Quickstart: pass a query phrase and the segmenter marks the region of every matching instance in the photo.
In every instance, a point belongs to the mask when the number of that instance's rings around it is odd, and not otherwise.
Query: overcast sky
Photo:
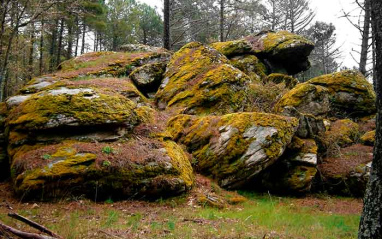
[[[354,10],[358,7],[353,2],[353,0],[311,0],[311,7],[315,10],[316,14],[316,21],[324,21],[328,23],[332,23],[336,26],[337,40],[337,44],[341,46],[342,55],[342,59],[339,59],[340,63],[343,62],[343,66],[352,67],[358,64],[352,59],[350,54],[353,48],[359,52],[360,44],[360,35],[357,29],[350,24],[345,18],[341,17],[343,15],[342,8],[347,12],[351,12],[354,14],[359,14],[359,10]],[[158,11],[162,11],[163,0],[138,0],[152,6],[156,6],[158,9]],[[358,61],[359,56],[353,53],[353,54]]]

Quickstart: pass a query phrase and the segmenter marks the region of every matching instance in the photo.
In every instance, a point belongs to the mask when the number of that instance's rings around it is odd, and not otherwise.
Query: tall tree
[[[359,71],[366,76],[367,74],[366,65],[367,67],[368,54],[369,50],[370,24],[370,0],[365,0],[364,5],[364,13],[365,11],[364,18],[364,23],[362,31],[362,40],[360,58],[359,67]]]
[[[377,104],[376,102],[377,109],[376,124],[377,122],[376,131],[376,136],[372,166],[372,168],[364,200],[364,206],[361,218],[358,237],[360,239],[378,239],[382,238],[382,30],[382,0],[370,0],[371,8],[371,12],[372,26],[376,47],[376,86]]]
[[[170,36],[170,0],[164,0],[164,8],[163,12],[164,16],[163,31],[163,46],[164,48],[169,50],[171,49]]]

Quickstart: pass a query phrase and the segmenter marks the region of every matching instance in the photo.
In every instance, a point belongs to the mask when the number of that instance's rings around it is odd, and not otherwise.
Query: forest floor
[[[29,202],[21,202],[12,195],[10,183],[0,183],[0,221],[15,228],[30,232],[36,232],[25,224],[19,222],[7,216],[9,212],[17,213],[45,226],[67,239],[88,238],[199,238],[310,238],[318,239],[341,238],[356,238],[362,206],[362,199],[331,197],[324,195],[311,195],[303,198],[279,197],[267,194],[260,194],[245,192],[238,192],[247,198],[245,202],[220,209],[196,204],[192,192],[184,196],[151,202],[143,201],[126,201],[114,202],[110,200],[103,202],[95,202],[80,198],[74,198],[53,203]],[[13,238],[4,235],[3,238]]]

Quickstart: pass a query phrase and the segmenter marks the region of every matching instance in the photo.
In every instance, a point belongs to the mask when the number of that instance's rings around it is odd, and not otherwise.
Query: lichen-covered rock
[[[90,198],[100,200],[109,198],[124,199],[133,197],[148,198],[175,195],[186,191],[192,186],[193,180],[192,169],[187,155],[183,152],[182,148],[172,141],[141,138],[138,140],[131,140],[119,143],[97,143],[70,141],[65,141],[61,143],[48,146],[41,145],[27,150],[20,150],[13,156],[12,169],[16,193],[26,198],[39,200],[56,199],[70,195],[86,195]]]
[[[366,115],[370,115],[376,112],[375,104],[376,96],[372,86],[361,73],[354,71],[344,71],[330,74],[317,77],[308,81],[308,83],[327,88],[329,91],[330,97],[331,115],[342,118],[349,117],[354,117]]]
[[[112,124],[115,125],[123,125],[130,127],[138,122],[138,120],[133,110],[137,106],[134,102],[120,95],[115,95],[90,88],[77,88],[73,89],[64,87],[54,89],[34,94],[30,98],[11,110],[9,114],[7,125],[13,130],[30,131],[47,129],[60,127],[81,126],[104,125]]]
[[[174,140],[185,145],[195,159],[195,168],[204,175],[209,176],[217,180],[222,187],[231,189],[240,187],[273,163],[282,155],[286,147],[290,142],[298,126],[298,120],[294,118],[280,116],[262,113],[238,113],[221,116],[215,116],[199,117],[187,115],[179,115],[170,120],[168,126],[168,130],[172,135]]]
[[[268,190],[274,193],[295,194],[299,194],[309,192],[312,186],[313,180],[317,172],[316,165],[317,167],[317,146],[314,140],[310,139],[302,140],[294,136],[292,143],[288,147],[283,156],[274,164],[267,169],[257,177],[253,184],[258,185],[264,190]]]
[[[295,136],[297,136],[304,139],[311,138],[317,138],[321,136],[323,136],[326,131],[326,127],[323,119],[322,118],[318,118],[310,114],[302,114],[297,111],[294,107],[290,107],[286,106],[288,107],[284,107],[282,114],[286,116],[293,117],[299,119],[299,126]]]
[[[181,109],[183,113],[190,114],[222,114],[236,112],[242,110],[242,106],[246,101],[246,86],[251,81],[249,77],[239,70],[228,64],[229,60],[217,51],[202,45],[201,43],[194,42],[186,45],[174,54],[168,66],[162,85],[156,95],[156,101],[160,109],[168,107],[176,107]]]
[[[360,139],[361,143],[365,145],[374,146],[375,140],[375,135],[376,131],[374,130],[372,131],[370,131],[364,134]]]
[[[370,174],[371,167],[371,163],[373,156],[373,147],[356,144],[342,149],[341,150],[341,154],[334,156],[324,158],[323,163],[318,165],[321,177],[321,182],[320,189],[335,195],[363,197]]]
[[[287,88],[291,89],[293,88],[299,83],[297,79],[291,76],[286,75],[284,74],[276,73],[272,73],[265,78],[265,82],[273,82],[277,84],[283,83],[285,84]]]
[[[310,53],[314,48],[314,44],[308,40],[302,37],[286,31],[275,32],[265,31],[255,35],[247,37],[243,39],[229,42],[217,42],[210,45],[228,57],[246,54],[254,54],[262,59],[266,59],[272,63],[270,64],[278,65],[285,69],[288,74],[292,75],[310,68],[308,57]]]
[[[9,161],[7,153],[7,136],[5,130],[5,123],[7,115],[7,111],[6,104],[4,103],[0,103],[0,181],[5,179],[10,176],[9,171],[10,173],[9,166]]]
[[[255,80],[257,80],[265,78],[267,73],[267,69],[266,67],[256,56],[252,55],[244,55],[242,56],[237,56],[230,59],[231,64],[235,67],[247,74],[250,77]]]
[[[157,47],[141,44],[126,44],[119,47],[120,52],[121,51],[128,52],[162,52],[167,51],[167,50],[163,48]]]
[[[156,92],[158,89],[162,81],[163,75],[165,71],[166,67],[166,63],[157,63],[153,64],[147,64],[141,67],[135,69],[129,76],[130,78],[138,88],[141,91],[145,93]]]
[[[285,94],[278,102],[275,107],[276,112],[283,112],[285,107],[293,107],[301,113],[306,114],[311,114],[315,116],[325,116],[330,112],[329,90],[323,86],[315,85],[307,83],[303,83],[297,85],[297,86]]]
[[[326,141],[329,145],[337,147],[344,147],[349,146],[354,143],[359,139],[359,128],[358,124],[349,119],[346,119],[342,120],[338,120],[334,122],[330,125],[330,128],[325,134]]]

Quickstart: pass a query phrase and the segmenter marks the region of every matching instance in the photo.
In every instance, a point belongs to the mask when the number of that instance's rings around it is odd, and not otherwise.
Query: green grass
[[[87,201],[80,203],[67,203],[58,205],[52,212],[52,204],[48,205],[41,204],[39,208],[31,210],[21,207],[18,212],[51,228],[65,238],[109,238],[113,237],[130,238],[262,238],[266,235],[270,238],[298,238],[321,239],[356,238],[360,215],[339,215],[329,212],[321,211],[315,207],[306,207],[296,206],[293,198],[280,198],[267,195],[260,195],[248,193],[241,193],[249,199],[242,204],[223,209],[187,205],[183,196],[180,200],[172,199],[166,199],[156,203],[120,202],[97,204]],[[12,219],[0,214],[0,220],[12,225]],[[346,201],[346,198],[336,198],[335,201]],[[73,209],[69,209],[73,204],[78,205]]]

